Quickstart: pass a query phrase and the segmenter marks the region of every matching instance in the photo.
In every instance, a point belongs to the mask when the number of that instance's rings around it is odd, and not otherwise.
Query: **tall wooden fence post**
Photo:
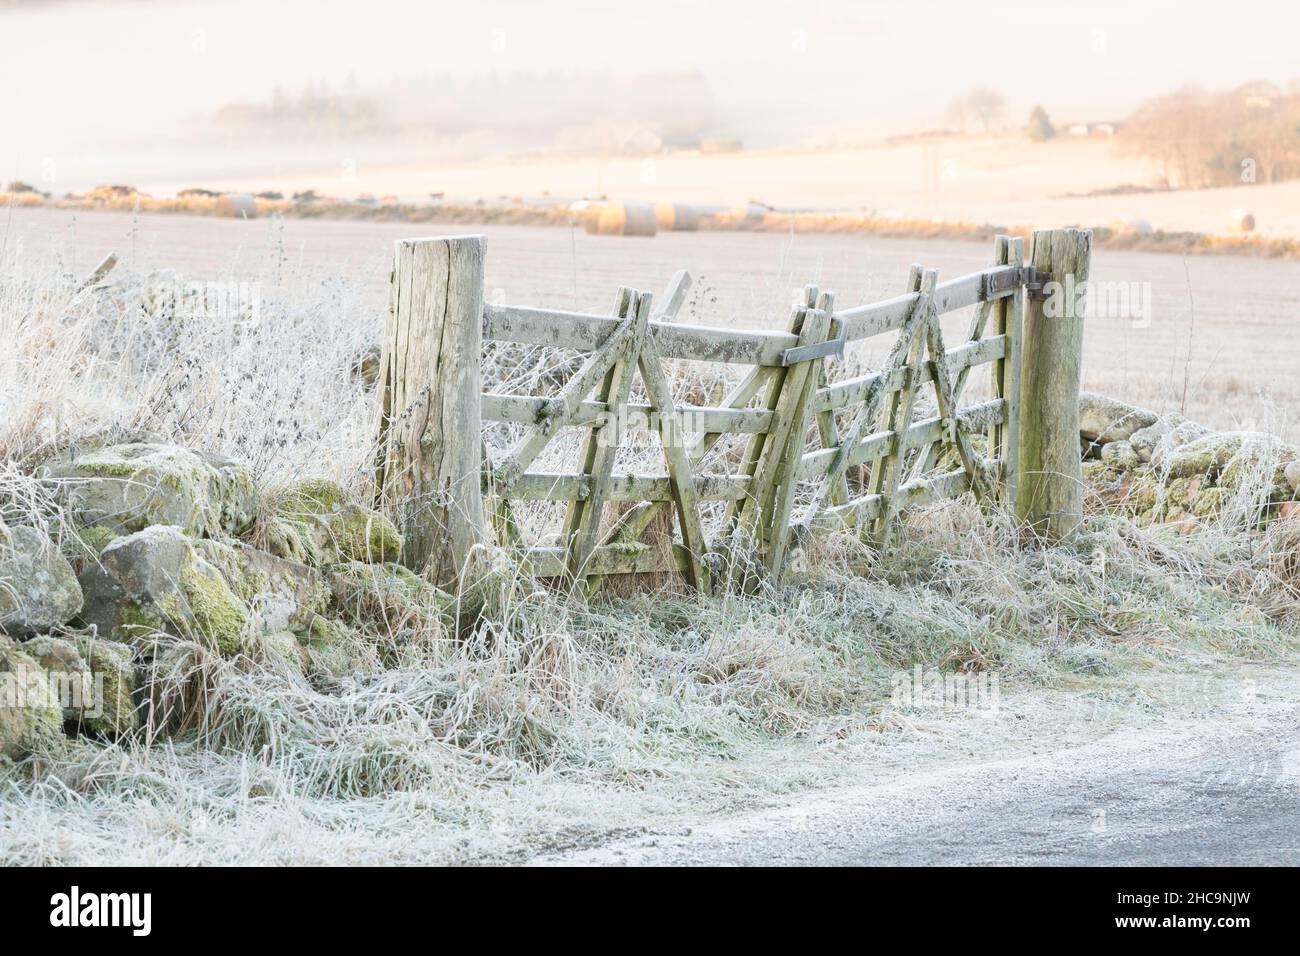
[[[1092,230],[1065,229],[1034,231],[1029,264],[1036,270],[1051,273],[1046,297],[1032,295],[1025,310],[1021,355],[1018,476],[1016,491],[1016,515],[1050,540],[1065,538],[1082,521],[1083,485],[1079,438],[1078,400],[1080,383],[1084,316],[1092,241]]]
[[[388,315],[382,353],[379,400],[377,496],[381,507],[394,519],[404,536],[403,563],[414,570],[427,570],[441,586],[454,586],[473,545],[487,540],[481,481],[481,369],[485,236],[474,235],[397,241]]]

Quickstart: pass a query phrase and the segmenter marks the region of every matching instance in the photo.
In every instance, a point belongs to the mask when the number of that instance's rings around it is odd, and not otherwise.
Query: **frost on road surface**
[[[1077,723],[1057,740],[1049,730],[1030,751],[998,757],[999,742],[980,733],[979,753],[932,755],[911,771],[886,756],[880,767],[864,772],[869,781],[737,816],[666,826],[602,846],[537,857],[534,863],[592,865],[868,865],[873,864],[1300,865],[1300,674],[1249,669],[1147,687],[1123,707],[1118,724],[1092,740],[1078,742]],[[1004,702],[1002,715],[985,719],[999,725],[1003,747],[1014,747],[1025,721],[1052,722],[1052,702],[1022,698]],[[951,743],[979,727],[974,718],[932,729]]]

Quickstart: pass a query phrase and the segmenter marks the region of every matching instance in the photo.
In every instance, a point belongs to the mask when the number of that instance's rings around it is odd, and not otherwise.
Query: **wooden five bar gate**
[[[379,388],[377,495],[406,533],[405,561],[453,584],[478,543],[511,548],[536,576],[595,585],[612,575],[675,569],[697,588],[782,577],[810,537],[826,529],[852,528],[882,544],[908,507],[967,493],[1003,504],[1054,538],[1068,533],[1081,513],[1077,410],[1082,303],[1059,293],[1087,280],[1092,234],[1076,229],[1034,233],[1031,265],[1026,266],[1020,237],[998,236],[992,267],[942,283],[936,271],[913,265],[906,293],[880,302],[837,310],[833,293],[808,286],[783,331],[763,331],[688,325],[676,322],[691,280],[678,272],[659,304],[647,292],[621,288],[609,316],[483,303],[484,237],[468,236],[398,242]],[[549,395],[482,392],[481,371],[485,342],[568,350],[581,356],[567,380]],[[747,365],[747,372],[716,405],[675,401],[666,361]],[[662,442],[663,473],[629,473],[616,463],[628,422],[649,423]],[[528,541],[515,512],[520,502],[564,502],[563,523],[549,541]],[[851,343],[893,334],[883,365],[857,374],[840,361]],[[575,470],[542,470],[536,462],[566,428],[581,430]],[[507,451],[489,452],[482,423],[506,423],[518,433]],[[651,548],[642,537],[670,509],[674,527],[670,550]],[[969,308],[972,315],[960,342],[945,342],[940,316]],[[972,369],[991,365],[987,400],[962,403]],[[725,473],[706,472],[701,463],[728,436],[738,436]],[[1055,279],[1056,307],[1046,306]]]

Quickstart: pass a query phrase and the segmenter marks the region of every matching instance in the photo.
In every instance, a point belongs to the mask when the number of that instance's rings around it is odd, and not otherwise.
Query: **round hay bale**
[[[1253,232],[1256,227],[1256,220],[1252,213],[1244,209],[1235,209],[1230,211],[1227,226],[1228,231],[1234,233],[1246,233]]]
[[[733,223],[744,226],[755,226],[761,224],[769,211],[768,207],[762,204],[754,202],[749,202],[732,208],[726,215],[726,219]]]
[[[1118,233],[1126,233],[1136,235],[1150,235],[1154,230],[1149,220],[1139,217],[1125,217],[1118,218],[1112,222],[1111,229]]]
[[[700,213],[692,206],[682,204],[658,203],[654,210],[658,226],[666,231],[697,231],[700,223]]]
[[[587,232],[595,233],[595,222],[598,217],[602,203],[585,200],[579,200],[569,204],[567,208],[569,215],[569,222],[574,225],[583,225]]]
[[[595,217],[586,220],[586,231],[593,234],[654,237],[657,232],[657,222],[654,209],[651,205],[643,203],[630,203],[610,202],[602,205]]]
[[[216,198],[214,209],[216,214],[220,216],[235,218],[252,219],[257,217],[256,199],[250,194],[223,193]]]
[[[742,151],[744,145],[740,139],[732,138],[703,138],[700,142],[699,149],[702,154],[710,155],[736,153]]]

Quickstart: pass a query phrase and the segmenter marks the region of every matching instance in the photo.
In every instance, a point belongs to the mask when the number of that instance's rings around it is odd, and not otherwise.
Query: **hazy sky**
[[[1135,0],[1015,4],[999,15],[989,4],[936,0],[902,3],[760,0],[617,2],[613,0],[478,0],[473,4],[384,0],[121,0],[117,2],[0,2],[0,176],[28,174],[39,157],[69,149],[113,149],[118,134],[149,130],[238,98],[265,99],[274,83],[293,89],[311,78],[338,84],[351,72],[366,86],[382,85],[395,75],[427,72],[480,73],[543,69],[613,69],[634,73],[696,66],[708,77],[723,115],[756,128],[830,131],[866,137],[939,124],[949,100],[976,83],[1004,91],[1017,118],[1038,100],[1061,119],[1123,116],[1139,99],[1192,82],[1219,88],[1259,77],[1285,83],[1300,74],[1300,3],[1282,0],[1233,5],[1205,0],[1160,3]]]

